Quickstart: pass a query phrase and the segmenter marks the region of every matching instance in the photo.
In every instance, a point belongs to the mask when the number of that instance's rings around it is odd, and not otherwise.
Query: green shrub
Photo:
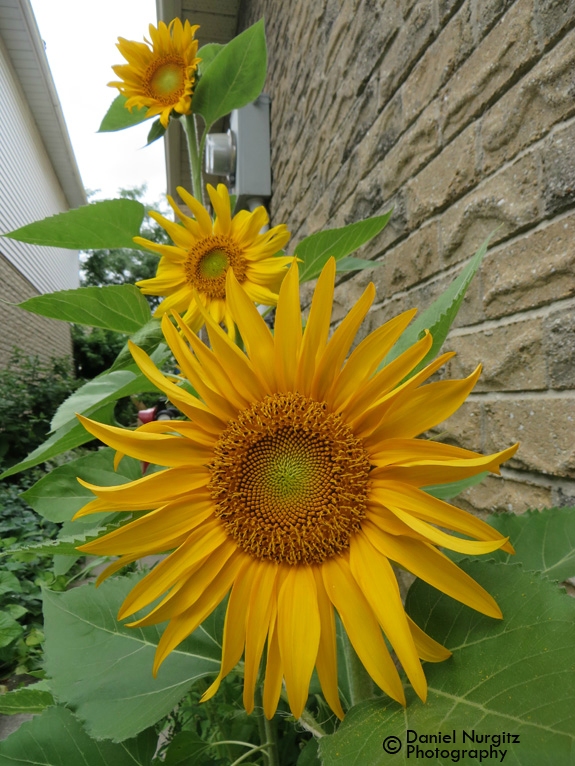
[[[27,356],[17,348],[13,350],[7,369],[0,370],[0,465],[8,467],[20,461],[45,440],[50,430],[50,422],[57,408],[83,381],[76,380],[73,375],[69,358],[53,359],[47,363],[43,362],[37,357]]]

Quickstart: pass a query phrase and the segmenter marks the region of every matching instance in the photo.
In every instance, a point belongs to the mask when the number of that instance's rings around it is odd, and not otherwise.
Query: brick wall
[[[458,352],[444,373],[450,377],[468,374],[480,360],[485,365],[480,381],[467,403],[440,428],[449,442],[486,452],[499,450],[520,439],[522,448],[503,470],[503,478],[492,478],[462,495],[461,503],[480,510],[509,509],[519,513],[529,507],[575,504],[575,2],[564,0],[367,0],[242,0],[239,31],[265,15],[270,70],[265,90],[272,96],[272,223],[287,222],[295,242],[319,229],[342,225],[395,208],[391,224],[360,255],[381,261],[381,267],[341,282],[336,291],[339,316],[349,308],[371,278],[377,286],[377,302],[368,319],[366,331],[408,306],[426,307],[459,272],[488,234],[498,228],[481,270],[473,282],[445,348]]]
[[[2,288],[2,299],[0,303],[0,368],[7,368],[12,350],[15,346],[24,351],[26,355],[36,355],[47,362],[53,357],[71,356],[72,352],[70,329],[68,324],[29,313],[13,305],[40,294],[13,265],[0,253],[0,284]]]

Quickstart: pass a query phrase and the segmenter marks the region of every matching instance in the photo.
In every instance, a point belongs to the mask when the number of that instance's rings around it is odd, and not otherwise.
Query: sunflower
[[[148,107],[146,117],[152,117],[159,114],[161,123],[166,129],[172,109],[182,115],[191,114],[191,96],[195,82],[197,66],[201,59],[197,58],[198,42],[193,38],[198,26],[191,26],[188,20],[183,25],[180,19],[175,19],[168,25],[160,21],[157,28],[150,24],[149,31],[151,40],[143,43],[130,41],[120,37],[117,47],[128,63],[111,67],[121,81],[108,83],[112,87],[116,87],[127,99],[125,106],[131,111],[135,107]]]
[[[306,702],[314,665],[328,703],[337,716],[344,717],[338,694],[335,611],[367,672],[386,694],[405,705],[404,688],[385,641],[387,637],[417,694],[425,700],[427,687],[420,659],[439,662],[451,654],[406,616],[391,562],[399,564],[450,596],[491,617],[502,617],[493,598],[439,550],[439,546],[470,555],[512,549],[506,538],[481,520],[424,492],[422,486],[459,480],[486,470],[498,472],[500,463],[515,453],[516,446],[489,456],[415,437],[451,415],[464,401],[478,379],[479,369],[465,379],[421,384],[453,355],[446,353],[417,373],[409,375],[432,347],[429,333],[385,367],[377,368],[416,312],[407,311],[368,335],[345,360],[375,294],[371,284],[328,340],[336,266],[331,258],[318,280],[305,330],[301,330],[297,263],[293,263],[281,287],[273,336],[230,268],[226,276],[226,291],[247,350],[240,351],[201,305],[212,348],[208,348],[176,315],[177,329],[165,315],[162,329],[182,372],[201,396],[200,400],[162,374],[141,349],[131,345],[138,367],[190,420],[152,423],[131,431],[80,418],[89,432],[123,454],[168,468],[120,486],[100,487],[80,482],[97,495],[77,515],[106,511],[149,511],[79,550],[92,554],[121,556],[103,573],[103,578],[143,555],[171,552],[133,588],[120,609],[119,620],[164,597],[133,627],[168,622],[157,648],[153,673],[184,638],[194,631],[229,593],[224,629],[221,670],[203,698],[211,698],[226,675],[244,657],[244,706],[251,713],[258,670],[266,640],[268,644],[263,695],[265,715],[274,716],[284,679],[291,712],[299,718]]]
[[[145,295],[166,296],[154,313],[160,316],[171,310],[183,313],[183,319],[196,333],[204,323],[205,309],[216,323],[224,322],[230,333],[234,335],[234,323],[230,303],[226,297],[226,275],[231,270],[251,301],[269,306],[275,306],[278,298],[278,290],[292,257],[275,255],[286,245],[290,235],[283,223],[263,233],[259,233],[268,222],[268,215],[263,205],[251,212],[241,211],[232,217],[228,189],[221,183],[216,189],[208,184],[207,188],[216,216],[213,222],[207,210],[182,187],[178,187],[179,195],[192,212],[194,219],[184,215],[170,196],[168,201],[183,225],[170,221],[156,212],[149,215],[164,228],[173,241],[173,245],[158,244],[140,237],[134,237],[135,242],[161,255],[156,276],[136,283]]]

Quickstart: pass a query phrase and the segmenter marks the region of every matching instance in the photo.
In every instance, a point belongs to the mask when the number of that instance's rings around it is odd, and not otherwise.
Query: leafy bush
[[[18,462],[44,441],[50,430],[50,421],[57,408],[83,382],[74,379],[69,358],[53,359],[48,363],[42,362],[38,357],[26,356],[19,349],[14,349],[7,368],[0,371],[0,464],[8,467]]]
[[[67,581],[65,577],[56,578],[50,570],[52,556],[41,556],[27,552],[3,557],[0,574],[0,678],[4,679],[13,674],[35,673],[40,669],[42,656],[43,626],[41,587],[47,585],[56,590],[63,590]],[[56,538],[60,526],[46,520],[34,513],[19,496],[22,491],[29,488],[41,475],[41,471],[37,470],[27,474],[15,483],[0,482],[0,551],[5,551],[15,546]]]

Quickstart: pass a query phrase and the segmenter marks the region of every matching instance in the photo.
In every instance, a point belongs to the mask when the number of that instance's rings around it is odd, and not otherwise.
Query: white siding
[[[2,117],[0,121],[0,232],[4,233],[39,219],[65,211],[69,207],[39,134],[35,120],[23,95],[4,46],[0,39],[0,106]],[[6,257],[30,282],[41,293],[78,287],[78,252],[54,248],[33,246],[4,238],[0,242],[0,250]]]

